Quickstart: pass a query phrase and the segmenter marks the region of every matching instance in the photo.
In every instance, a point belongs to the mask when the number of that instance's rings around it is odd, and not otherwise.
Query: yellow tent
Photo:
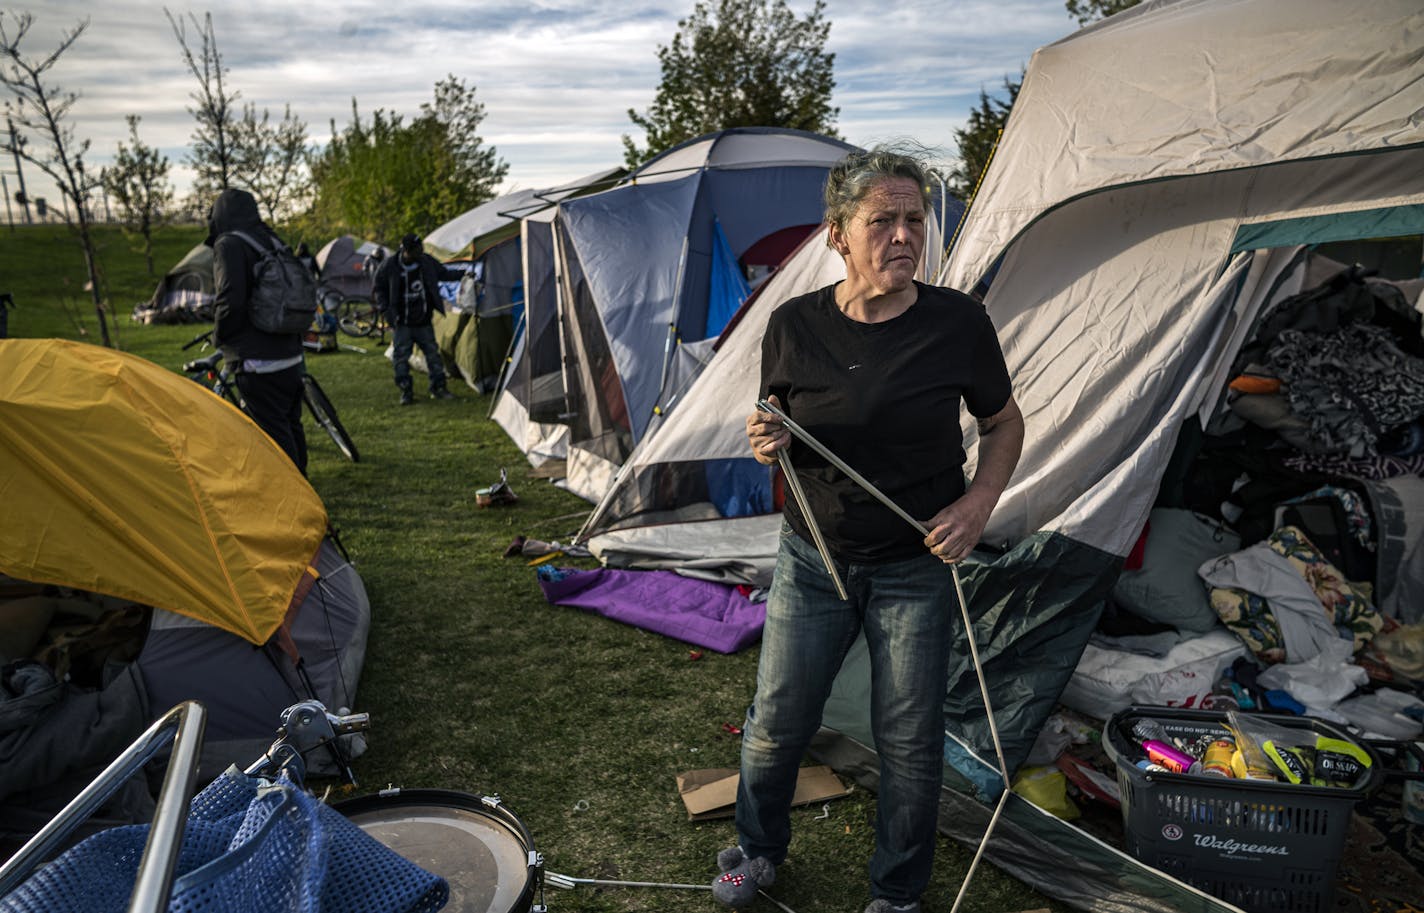
[[[193,382],[134,355],[62,340],[0,339],[0,572],[19,578],[105,593],[200,619],[256,643],[265,643],[278,628],[326,533],[326,512],[317,494],[280,449],[243,413]]]

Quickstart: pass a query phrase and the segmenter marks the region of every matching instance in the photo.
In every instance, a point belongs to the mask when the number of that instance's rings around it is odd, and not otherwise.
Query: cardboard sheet
[[[730,817],[734,814],[736,796],[739,783],[739,771],[735,769],[701,769],[681,773],[676,778],[679,792],[689,813],[689,820],[707,820]],[[800,767],[792,806],[809,804],[847,796],[850,791],[829,767],[825,766]]]

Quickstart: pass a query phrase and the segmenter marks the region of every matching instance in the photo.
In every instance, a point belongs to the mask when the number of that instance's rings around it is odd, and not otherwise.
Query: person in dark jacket
[[[250,416],[289,456],[305,475],[307,460],[307,447],[301,421],[303,386],[303,347],[300,333],[268,334],[251,324],[248,316],[258,251],[233,231],[243,232],[259,244],[270,245],[278,236],[261,220],[255,198],[247,191],[229,188],[220,193],[211,206],[208,218],[209,233],[204,243],[214,250],[215,309],[214,344],[223,351],[225,360],[235,372],[237,386]]]
[[[294,253],[295,257],[311,272],[314,278],[320,280],[320,269],[317,263],[316,257],[312,254],[308,245],[306,242],[301,242],[298,246]]]
[[[432,326],[433,314],[437,311],[444,314],[445,304],[439,293],[439,282],[461,280],[463,273],[445,266],[424,251],[421,239],[416,234],[406,234],[401,241],[398,256],[386,258],[377,271],[374,282],[374,293],[377,306],[393,329],[393,346],[394,380],[400,391],[400,405],[410,405],[413,401],[413,386],[408,359],[414,346],[420,346],[429,372],[430,396],[436,399],[454,399],[446,386],[446,375]]]

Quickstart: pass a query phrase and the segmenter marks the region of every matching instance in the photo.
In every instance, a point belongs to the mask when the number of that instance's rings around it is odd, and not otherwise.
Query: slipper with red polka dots
[[[723,873],[712,882],[713,895],[718,901],[732,908],[747,907],[755,898],[759,889],[773,884],[775,880],[775,865],[765,858],[747,859],[739,846],[722,850],[718,856],[718,867]]]

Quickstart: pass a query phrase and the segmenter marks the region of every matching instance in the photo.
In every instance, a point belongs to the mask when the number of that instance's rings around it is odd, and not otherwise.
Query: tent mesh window
[[[524,271],[527,280],[522,325],[514,331],[523,337],[515,356],[506,390],[526,410],[534,422],[555,423],[564,410],[565,396],[557,315],[556,287],[554,281],[552,223],[526,221],[524,228],[523,254],[530,267]],[[535,268],[536,263],[542,264],[548,268]]]
[[[685,461],[655,464],[635,470],[614,494],[604,513],[605,523],[598,531],[636,527],[657,523],[680,522],[765,515],[779,510],[779,498],[774,497],[774,471],[750,458]]]
[[[628,412],[618,371],[588,285],[569,238],[561,227],[559,236],[565,267],[563,287],[571,307],[561,308],[559,318],[562,332],[566,337],[564,370],[568,413],[564,418],[571,429],[571,437],[583,449],[618,466],[631,454],[633,442]]]

